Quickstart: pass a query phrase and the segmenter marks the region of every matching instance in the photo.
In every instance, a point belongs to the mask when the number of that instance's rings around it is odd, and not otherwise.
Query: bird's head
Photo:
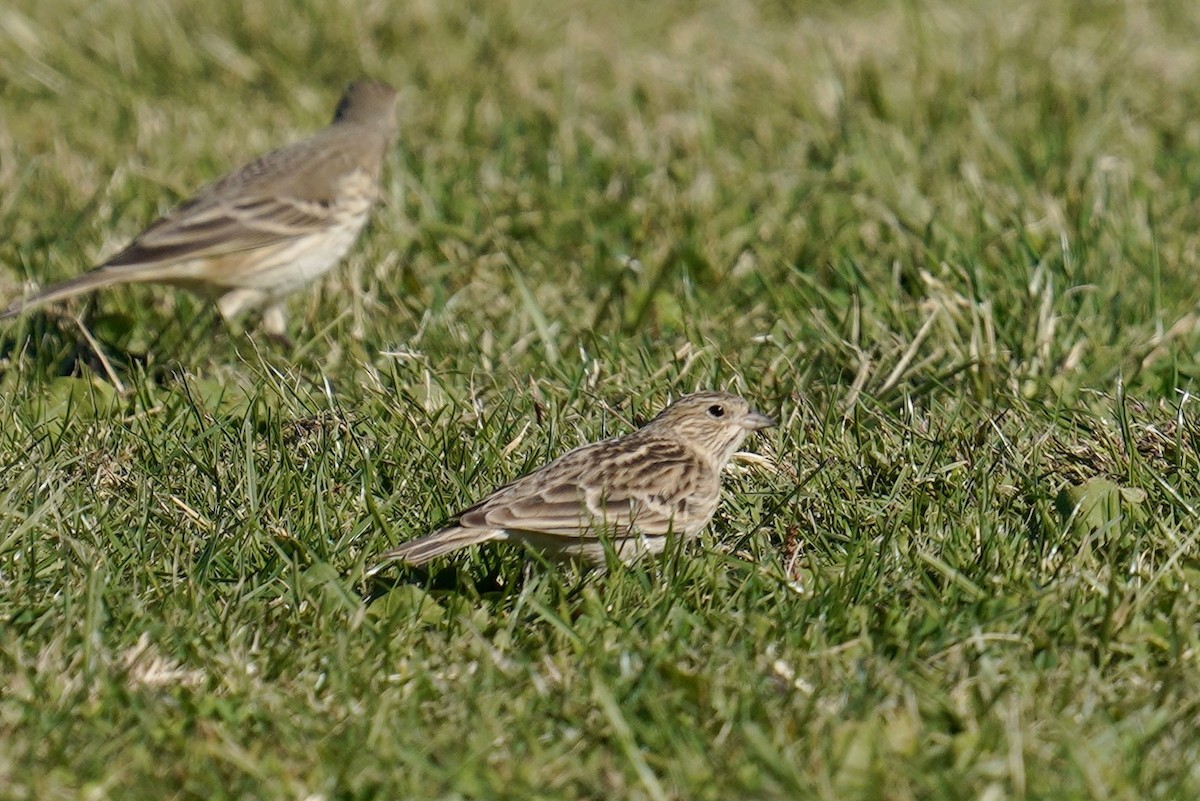
[[[677,439],[694,447],[709,457],[718,469],[726,463],[749,433],[776,425],[776,421],[752,408],[748,401],[739,396],[723,392],[708,391],[688,395],[670,405],[645,426],[645,432]]]
[[[394,88],[383,82],[371,80],[361,80],[350,84],[343,93],[334,115],[334,122],[377,126],[391,129],[395,124],[395,112],[398,94]]]

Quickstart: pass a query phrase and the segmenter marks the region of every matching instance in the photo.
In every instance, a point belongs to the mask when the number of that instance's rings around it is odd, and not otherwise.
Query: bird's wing
[[[327,225],[330,212],[329,204],[276,195],[242,196],[226,202],[212,202],[207,198],[198,198],[175,209],[152,224],[126,248],[104,264],[109,267],[158,263],[231,254],[298,238],[320,230]]]
[[[552,463],[500,489],[459,516],[456,523],[464,527],[533,531],[567,537],[584,535],[599,528],[619,537],[632,534],[659,535],[688,528],[688,523],[711,515],[711,505],[698,499],[712,471],[684,446],[659,440],[632,451],[619,440],[611,440],[574,450]]]
[[[126,248],[105,263],[104,267],[120,267],[226,255],[296,239],[329,227],[338,202],[341,182],[358,167],[355,156],[346,152],[343,131],[333,130],[265,154],[205,188],[151,224]]]

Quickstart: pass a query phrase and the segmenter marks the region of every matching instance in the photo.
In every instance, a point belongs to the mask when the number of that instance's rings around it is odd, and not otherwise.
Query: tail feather
[[[152,269],[153,265],[139,265],[137,270],[125,266],[115,267],[101,266],[67,280],[52,285],[26,298],[14,301],[0,313],[0,319],[11,318],[28,309],[44,304],[62,300],[107,286],[114,285],[165,280],[165,276],[162,270]]]
[[[411,566],[419,566],[459,549],[486,542],[505,538],[506,534],[503,529],[481,529],[452,526],[406,543],[381,555],[379,563],[368,572],[373,575],[392,561],[402,561]]]

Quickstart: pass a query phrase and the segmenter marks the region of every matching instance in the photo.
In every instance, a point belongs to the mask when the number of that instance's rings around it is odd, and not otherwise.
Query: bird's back
[[[324,230],[337,203],[357,202],[362,206],[351,211],[364,216],[376,193],[375,188],[390,135],[387,131],[355,125],[334,125],[309,138],[269,152],[197,192],[194,196],[152,223],[130,244],[103,264],[107,268],[164,263],[184,258],[203,259],[252,250],[303,237]],[[357,179],[364,188],[364,192],[344,192],[345,182]]]
[[[706,461],[685,445],[663,438],[635,435],[587,445],[574,450],[542,468],[506,485],[457,517],[456,525],[469,528],[504,528],[574,538],[594,528],[606,528],[614,538],[633,534],[664,535],[673,531],[691,536],[705,525],[715,509],[719,492],[719,477]]]

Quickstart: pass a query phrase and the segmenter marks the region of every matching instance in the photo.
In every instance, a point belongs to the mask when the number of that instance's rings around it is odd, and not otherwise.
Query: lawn
[[[157,215],[227,169],[324,126],[345,83],[368,74],[400,90],[400,140],[389,156],[383,203],[344,265],[290,303],[291,349],[218,321],[202,301],[163,287],[118,288],[0,324],[0,799],[1183,799],[1200,797],[1200,314],[1200,5],[1190,2],[658,2],[183,0],[17,0],[0,9],[0,302],[111,256]],[[698,388],[733,389],[781,420],[727,470],[724,501],[702,542],[607,576],[541,564],[514,548],[491,546],[368,579],[376,554],[429,530],[487,491],[584,442],[629,431],[674,398]]]

